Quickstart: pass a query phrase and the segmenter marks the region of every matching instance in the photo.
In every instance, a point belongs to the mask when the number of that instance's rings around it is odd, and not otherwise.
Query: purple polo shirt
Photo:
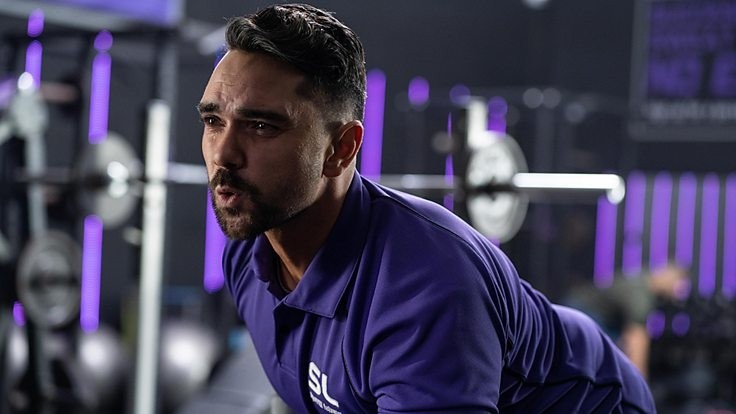
[[[505,255],[466,223],[440,205],[376,185],[356,173],[336,224],[294,291],[286,295],[275,278],[275,254],[264,236],[228,243],[223,259],[227,283],[240,314],[250,332],[265,371],[277,393],[296,413],[485,413],[508,412],[529,413],[656,412],[650,391],[631,363],[586,315],[552,304],[520,278]]]

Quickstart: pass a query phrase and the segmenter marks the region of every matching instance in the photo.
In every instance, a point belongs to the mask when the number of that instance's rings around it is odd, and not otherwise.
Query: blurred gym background
[[[366,139],[359,169],[366,175],[449,177],[466,173],[470,151],[466,146],[469,102],[483,102],[486,128],[517,142],[530,173],[615,173],[626,181],[626,197],[617,205],[602,196],[576,197],[552,191],[530,199],[525,214],[501,209],[493,220],[520,223],[497,241],[525,278],[555,301],[582,306],[619,339],[630,323],[643,326],[648,352],[643,365],[661,413],[736,413],[736,172],[736,0],[550,0],[364,1],[314,0],[309,3],[332,11],[359,34],[366,49],[369,74]],[[265,1],[127,0],[1,0],[0,9],[0,413],[269,413],[271,393],[222,283],[219,256],[224,240],[211,220],[201,166],[200,125],[194,108],[222,49],[225,18],[250,13],[270,3]],[[461,191],[412,189],[470,219]],[[658,271],[670,264],[682,272],[675,287],[655,288]],[[601,295],[594,305],[582,302]]]

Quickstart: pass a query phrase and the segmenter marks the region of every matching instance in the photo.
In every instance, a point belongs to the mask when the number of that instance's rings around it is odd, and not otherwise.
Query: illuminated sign
[[[637,139],[691,140],[695,141],[716,140],[736,140],[736,133],[733,129],[736,125],[736,0],[646,0],[638,3],[636,29],[634,37],[634,47],[631,97],[633,110],[631,128],[632,135]]]
[[[49,24],[90,31],[108,30],[112,32],[123,31],[139,31],[143,29],[168,29],[178,26],[183,17],[184,0],[31,0],[0,0],[0,14],[24,19],[37,10],[42,10],[45,16],[45,22]]]
[[[122,16],[134,20],[163,25],[174,25],[180,18],[181,6],[179,1],[165,0],[126,0],[122,1],[100,0],[43,0],[44,3],[51,3],[78,7]]]

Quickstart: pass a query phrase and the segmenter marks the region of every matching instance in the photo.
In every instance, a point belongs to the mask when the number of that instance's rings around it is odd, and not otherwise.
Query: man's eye
[[[277,126],[268,123],[263,121],[252,121],[249,126],[257,135],[264,136],[274,136],[278,134],[280,130]]]
[[[217,121],[217,120],[215,117],[211,116],[205,116],[200,120],[206,125],[215,125]]]
[[[252,125],[253,128],[257,130],[270,131],[275,131],[279,129],[278,127],[272,124],[262,121],[254,121]]]

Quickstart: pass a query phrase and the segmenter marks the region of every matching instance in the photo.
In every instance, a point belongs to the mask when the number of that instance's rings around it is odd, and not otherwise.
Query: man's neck
[[[347,191],[353,176],[352,173],[329,182],[324,192],[312,205],[308,207],[283,226],[270,230],[265,233],[280,262],[280,274],[281,282],[287,290],[293,290],[301,279],[312,260],[327,239],[341,211]]]

